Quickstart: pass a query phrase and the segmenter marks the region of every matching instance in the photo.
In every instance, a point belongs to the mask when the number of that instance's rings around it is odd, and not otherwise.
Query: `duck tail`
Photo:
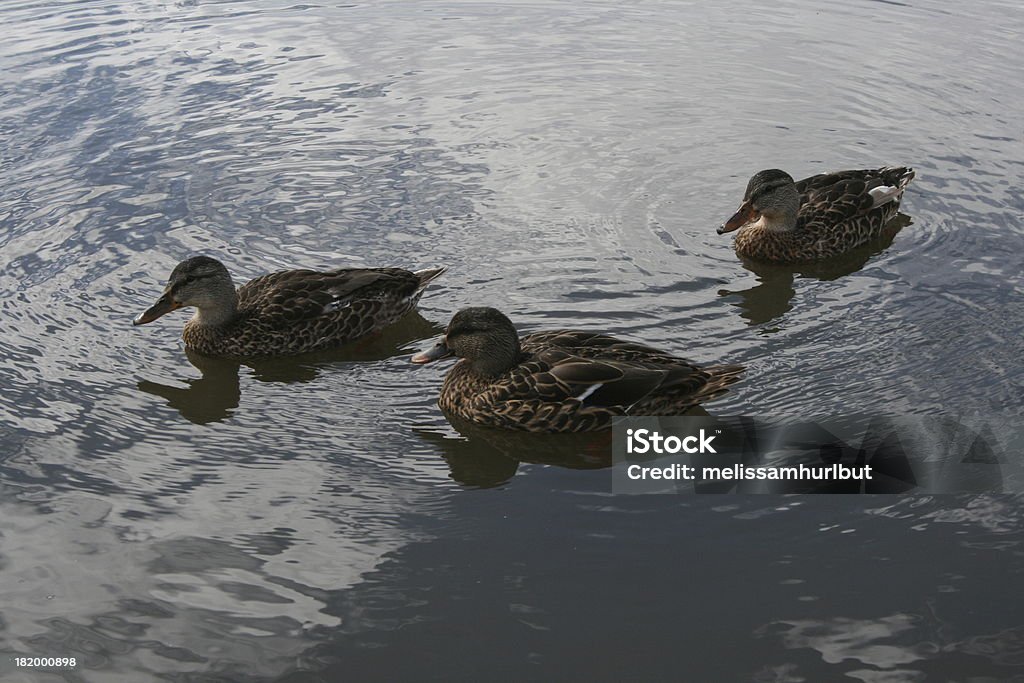
[[[881,174],[886,183],[897,187],[902,191],[915,178],[915,172],[913,168],[902,166],[892,166],[879,169]]]
[[[414,271],[414,275],[419,279],[419,289],[421,290],[426,287],[428,283],[435,279],[447,271],[448,267],[446,266],[439,266],[441,267],[430,268]]]
[[[883,183],[868,191],[874,201],[873,207],[877,207],[894,200],[898,201],[901,197],[908,184],[915,178],[915,172],[911,167],[894,166],[880,168],[877,173]]]

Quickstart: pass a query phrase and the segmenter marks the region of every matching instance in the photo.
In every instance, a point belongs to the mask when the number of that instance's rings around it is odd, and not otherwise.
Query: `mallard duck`
[[[462,358],[445,377],[438,404],[444,412],[478,424],[537,432],[581,432],[608,428],[613,417],[627,415],[676,415],[724,392],[726,387],[736,381],[742,369],[738,366],[719,366],[702,369],[687,361],[651,347],[592,332],[560,330],[530,334],[520,339],[512,322],[495,308],[465,308],[454,315],[441,341],[431,349],[412,356],[412,362],[422,364],[453,356]]]
[[[804,263],[836,256],[878,237],[886,223],[896,215],[903,192],[915,175],[912,169],[905,167],[886,167],[874,170],[853,170],[815,175],[797,182],[788,174],[778,169],[760,171],[749,180],[740,209],[718,229],[719,235],[739,229],[734,246],[738,255],[757,261],[784,263]]]
[[[179,263],[172,272],[164,292],[154,305],[133,320],[134,326],[149,323],[178,308],[194,305],[196,312],[185,325],[182,336],[187,347],[205,355],[239,357],[290,355],[339,346],[374,332],[396,321],[414,309],[426,285],[447,270],[443,267],[412,272],[396,268],[341,268],[329,271],[285,270],[257,277],[236,290],[226,267],[218,260],[205,256],[195,256]]]

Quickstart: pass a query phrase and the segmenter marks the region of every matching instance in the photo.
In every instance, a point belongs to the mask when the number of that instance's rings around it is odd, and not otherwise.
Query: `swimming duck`
[[[904,190],[915,175],[913,169],[906,167],[886,167],[873,170],[851,170],[816,175],[797,182],[788,174],[778,169],[760,171],[749,180],[740,209],[718,229],[719,235],[739,229],[734,246],[739,256],[757,261],[784,263],[804,263],[836,256],[878,237],[884,227],[897,213]]]
[[[431,349],[412,356],[412,362],[422,364],[453,356],[462,358],[447,374],[438,401],[441,410],[464,420],[489,426],[537,432],[578,432],[609,428],[613,417],[627,415],[677,415],[724,392],[743,370],[738,366],[718,366],[702,369],[687,361],[651,347],[592,332],[561,330],[533,333],[520,339],[512,322],[495,308],[478,307],[462,309],[452,318],[441,341]]]
[[[134,326],[149,323],[178,308],[194,305],[196,312],[185,325],[182,336],[187,347],[202,354],[216,356],[245,357],[290,355],[339,346],[369,334],[395,322],[414,309],[426,285],[445,271],[444,266],[412,272],[396,268],[341,268],[329,271],[287,270],[257,277],[236,290],[226,267],[218,260],[205,256],[195,256],[179,263],[173,270],[163,294],[154,305],[133,320]]]

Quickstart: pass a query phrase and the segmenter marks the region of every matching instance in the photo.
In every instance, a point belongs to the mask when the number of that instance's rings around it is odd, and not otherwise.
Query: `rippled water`
[[[483,439],[447,422],[433,404],[444,368],[413,369],[406,360],[461,306],[494,304],[524,328],[593,327],[649,341],[702,361],[747,365],[744,381],[708,408],[718,414],[823,415],[860,412],[1024,415],[1022,124],[1023,17],[1015,3],[888,2],[739,4],[382,2],[340,5],[267,1],[39,1],[0,5],[0,307],[0,652],[0,679],[18,681],[256,681],[570,679],[821,681],[1024,680],[1020,500],[994,497],[612,497],[598,439],[564,460],[545,443]],[[217,255],[242,280],[276,268],[354,264],[452,268],[424,297],[421,312],[376,342],[311,357],[240,365],[185,355],[179,337],[183,314],[132,329],[130,319],[153,301],[175,262],[196,251]],[[752,171],[779,166],[795,174],[899,163],[918,169],[893,238],[821,269],[747,269],[714,228],[734,210]],[[19,670],[8,656],[78,656],[75,671]]]

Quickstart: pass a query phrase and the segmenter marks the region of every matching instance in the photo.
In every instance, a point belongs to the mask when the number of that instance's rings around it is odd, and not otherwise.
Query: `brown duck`
[[[904,190],[915,174],[909,167],[885,167],[873,170],[853,170],[815,175],[797,182],[788,174],[778,169],[760,171],[749,180],[742,203],[736,213],[717,230],[719,234],[740,230],[733,245],[739,256],[757,261],[781,263],[806,263],[839,255],[880,236],[884,227],[897,213]]]
[[[494,308],[466,308],[454,315],[441,341],[432,349],[414,355],[411,362],[421,364],[452,356],[462,358],[445,377],[438,404],[447,413],[478,424],[536,432],[581,432],[609,428],[613,417],[627,415],[677,415],[724,392],[743,370],[738,366],[718,366],[701,369],[687,361],[650,347],[591,332],[563,330],[534,333],[520,339],[510,319]]]
[[[341,268],[329,271],[285,270],[255,278],[236,290],[226,267],[216,259],[205,256],[195,256],[179,263],[172,272],[164,292],[154,305],[133,320],[134,325],[146,324],[180,307],[193,306],[197,311],[185,325],[182,336],[188,348],[206,355],[240,357],[289,355],[336,347],[363,337],[393,323],[414,309],[426,285],[445,271],[443,267],[412,272],[396,268]]]

